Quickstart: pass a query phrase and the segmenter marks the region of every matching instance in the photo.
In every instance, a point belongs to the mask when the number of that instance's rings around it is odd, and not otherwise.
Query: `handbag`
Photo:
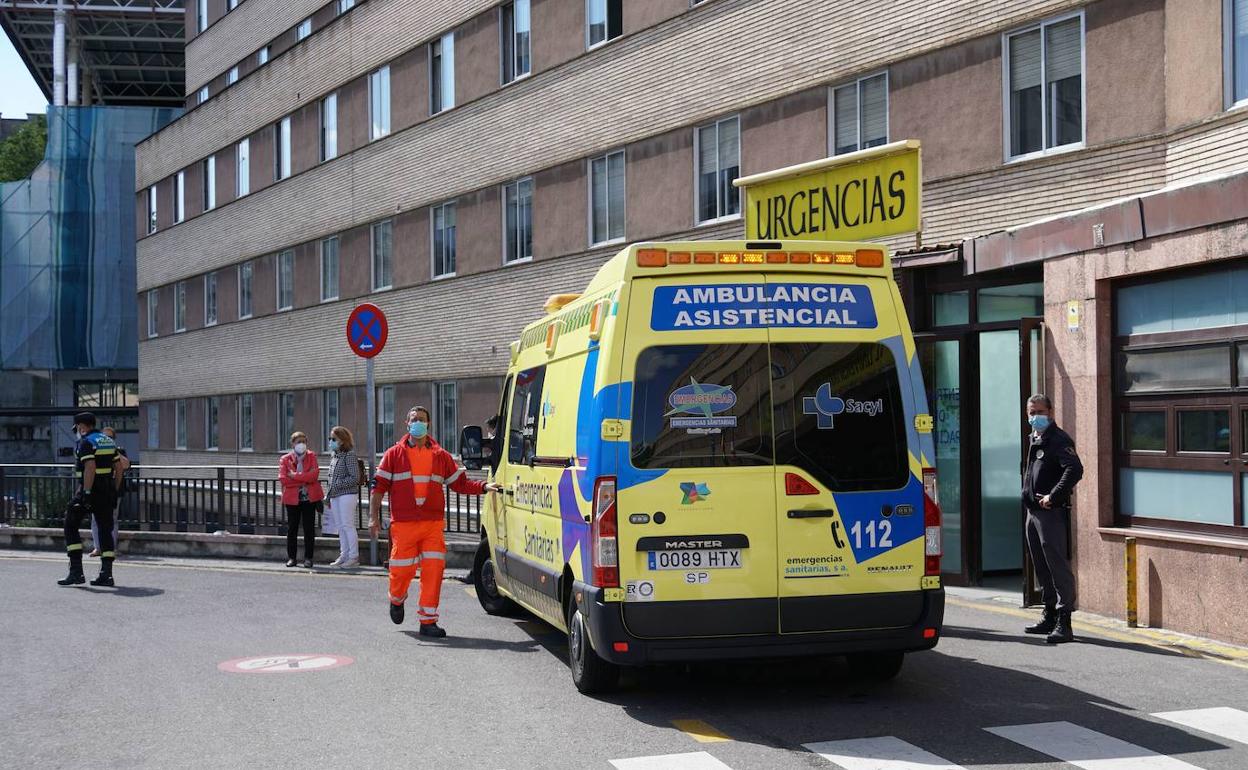
[[[367,477],[367,472],[363,459],[356,457],[357,463],[359,486],[369,486],[369,481]]]

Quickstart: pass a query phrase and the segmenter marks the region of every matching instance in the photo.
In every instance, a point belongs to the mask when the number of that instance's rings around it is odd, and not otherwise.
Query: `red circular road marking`
[[[280,654],[267,656],[257,656],[233,659],[220,663],[217,667],[221,672],[263,674],[286,673],[327,670],[352,664],[355,660],[346,656],[323,654]]]

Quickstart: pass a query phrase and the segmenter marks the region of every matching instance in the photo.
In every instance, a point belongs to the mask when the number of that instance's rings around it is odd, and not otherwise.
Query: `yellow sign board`
[[[920,224],[921,194],[921,168],[919,140],[908,140],[739,179],[734,183],[746,191],[746,239],[772,240],[789,239],[857,241],[871,240],[919,230]]]

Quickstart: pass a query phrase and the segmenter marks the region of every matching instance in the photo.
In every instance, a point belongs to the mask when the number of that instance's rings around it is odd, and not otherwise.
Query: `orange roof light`
[[[743,264],[763,264],[765,260],[763,253],[753,252],[747,252],[742,255],[742,260]]]
[[[716,261],[716,254],[708,252],[699,252],[694,254],[694,264],[714,264]]]
[[[767,255],[767,263],[772,264],[784,264],[788,262],[788,255],[784,252],[769,252]]]
[[[855,255],[851,253],[836,253],[834,256],[834,262],[838,265],[855,265]]]
[[[740,254],[736,253],[722,253],[718,255],[720,264],[739,264],[741,260]]]
[[[559,335],[559,328],[562,322],[554,321],[548,325],[546,336],[545,351],[548,355],[554,353]]]
[[[789,256],[789,262],[792,264],[809,264],[811,261],[811,257],[810,253],[804,252],[791,252]]]
[[[665,267],[667,264],[667,251],[664,249],[639,249],[636,254],[637,264],[640,267]]]
[[[831,253],[821,252],[817,252],[813,254],[813,260],[814,264],[833,264],[833,256]]]
[[[861,249],[856,252],[856,263],[858,267],[878,268],[883,267],[884,261],[884,254],[882,250],[874,249]]]
[[[599,340],[602,334],[605,324],[606,319],[609,314],[611,302],[609,299],[603,299],[595,303],[592,307],[590,319],[588,336],[591,341]]]
[[[668,256],[668,264],[689,264],[691,261],[691,254],[688,252],[671,252]]]

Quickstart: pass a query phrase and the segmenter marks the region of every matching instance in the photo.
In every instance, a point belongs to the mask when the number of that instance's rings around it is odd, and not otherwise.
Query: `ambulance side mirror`
[[[466,468],[470,470],[480,470],[483,466],[484,458],[483,445],[484,441],[481,426],[464,426],[461,431],[460,438],[460,450],[461,458]]]

